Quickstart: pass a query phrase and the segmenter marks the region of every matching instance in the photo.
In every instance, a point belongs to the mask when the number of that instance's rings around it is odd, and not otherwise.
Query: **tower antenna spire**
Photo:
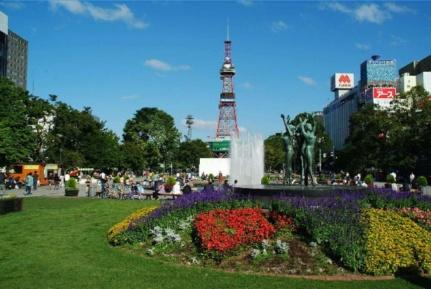
[[[230,35],[229,18],[227,18],[227,39],[225,40],[229,41]]]

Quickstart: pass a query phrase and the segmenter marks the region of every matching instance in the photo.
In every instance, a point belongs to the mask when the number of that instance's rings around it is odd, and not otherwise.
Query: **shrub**
[[[66,183],[65,189],[68,190],[68,189],[71,190],[76,190],[78,187],[77,182],[75,178],[70,178]]]
[[[395,183],[395,179],[393,175],[389,174],[386,176],[386,182],[391,184],[394,183]]]
[[[261,184],[264,185],[269,185],[270,183],[270,177],[268,176],[263,176],[261,179]]]
[[[166,185],[170,186],[174,186],[176,183],[176,178],[172,176],[169,176],[166,181]]]
[[[214,176],[211,172],[208,176],[208,180],[213,181],[214,181]]]
[[[209,250],[214,250],[220,252],[232,249],[240,245],[259,242],[272,236],[275,232],[274,228],[264,217],[260,209],[254,208],[248,208],[244,209],[224,210],[219,209],[199,214],[196,218],[195,223],[197,234],[203,248]]]
[[[364,182],[368,185],[370,186],[371,185],[374,183],[374,179],[372,175],[370,174],[369,174],[364,178]]]
[[[116,184],[120,183],[120,177],[119,176],[115,176],[113,180],[113,183],[117,183]]]
[[[428,186],[428,182],[425,176],[419,176],[416,181],[417,185],[421,187]]]
[[[155,207],[148,207],[137,210],[119,223],[115,224],[108,232],[108,241],[113,244],[115,245],[120,243],[120,239],[118,238],[117,237],[124,232],[137,220],[149,214],[157,208],[157,207],[153,206]]]
[[[365,237],[366,241],[365,246],[366,251],[364,272],[371,274],[378,275],[395,273],[401,269],[421,269],[428,272],[431,268],[431,234],[419,226],[409,219],[401,216],[396,212],[391,210],[375,209],[369,209],[363,211],[362,222],[367,227]]]

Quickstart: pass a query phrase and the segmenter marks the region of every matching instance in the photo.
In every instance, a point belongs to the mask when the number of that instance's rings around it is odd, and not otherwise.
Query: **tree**
[[[105,124],[92,114],[91,108],[86,107],[81,111],[77,110],[62,102],[57,102],[55,106],[55,115],[53,128],[50,133],[50,144],[47,153],[51,161],[63,164],[68,167],[73,167],[88,166],[98,168],[108,168],[119,167],[123,162],[117,136],[111,131],[105,128]]]
[[[0,162],[0,166],[10,165],[10,163],[31,161],[32,152],[34,151],[35,145],[34,139],[35,135],[32,128],[32,123],[28,116],[28,112],[26,104],[29,99],[29,93],[16,86],[10,81],[6,79],[0,79]]]
[[[31,157],[34,161],[41,162],[45,161],[45,152],[49,144],[49,134],[53,126],[54,118],[54,106],[47,101],[42,99],[35,96],[31,96],[26,100],[27,115],[29,120],[32,124],[32,128],[35,135],[34,145],[34,150],[32,153]]]
[[[180,134],[174,124],[174,119],[170,115],[163,111],[156,108],[151,108],[145,107],[137,111],[132,119],[129,119],[126,123],[123,136],[124,144],[131,143],[140,148],[137,150],[144,152],[145,159],[147,163],[147,167],[154,169],[158,168],[160,164],[167,165],[174,161],[175,153],[178,148],[180,141]]]
[[[195,139],[190,141],[182,142],[179,147],[177,155],[177,164],[179,168],[185,169],[189,169],[198,168],[200,158],[206,158],[211,157],[211,152],[208,147],[206,143],[199,139]]]
[[[264,141],[265,159],[265,169],[269,171],[270,170],[283,170],[283,165],[285,161],[285,156],[286,154],[284,140],[280,134],[277,134],[270,136]]]
[[[431,140],[431,104],[428,93],[421,87],[416,87],[407,93],[401,95],[394,100],[390,109],[384,110],[374,105],[365,105],[356,113],[352,115],[350,122],[350,133],[344,149],[338,153],[337,167],[354,172],[362,172],[372,169],[380,171],[383,176],[396,169],[402,175],[407,176],[412,171],[419,173],[425,173],[431,171],[431,154],[428,147]]]

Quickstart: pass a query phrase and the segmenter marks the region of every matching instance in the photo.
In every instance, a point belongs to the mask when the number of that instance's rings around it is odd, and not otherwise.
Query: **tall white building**
[[[431,94],[431,55],[419,61],[414,61],[408,64],[399,70],[400,78],[399,85],[399,89],[401,93],[406,93],[412,88],[419,85],[425,87],[423,88]]]

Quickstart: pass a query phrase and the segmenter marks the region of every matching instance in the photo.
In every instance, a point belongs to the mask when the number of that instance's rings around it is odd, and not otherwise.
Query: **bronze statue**
[[[286,152],[285,161],[284,184],[292,184],[292,163],[294,154],[295,136],[295,126],[291,124],[289,115],[286,120],[284,114],[281,114],[281,117],[286,130],[284,134],[283,133],[283,138],[285,145]]]
[[[313,187],[316,183],[313,172],[314,154],[314,150],[316,139],[316,134],[315,136],[316,129],[316,125],[313,120],[313,124],[307,122],[307,118],[305,119],[299,118],[300,124],[299,122],[299,127],[302,138],[301,155],[301,184],[308,185],[308,177],[310,177]]]

